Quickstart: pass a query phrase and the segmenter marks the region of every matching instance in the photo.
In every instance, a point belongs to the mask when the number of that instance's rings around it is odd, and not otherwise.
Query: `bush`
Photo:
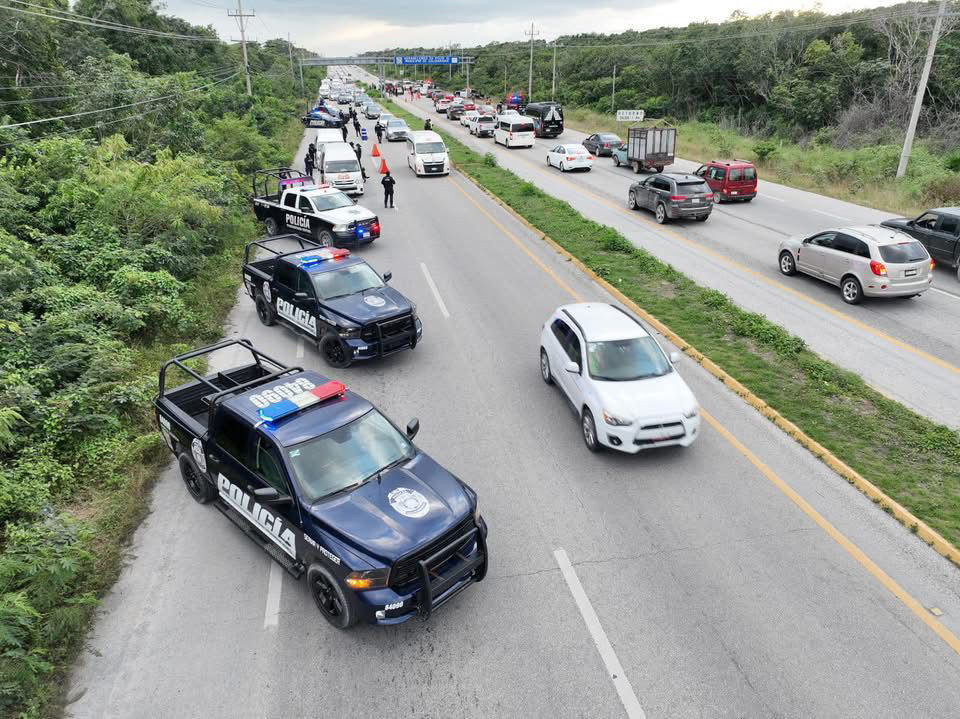
[[[497,159],[495,154],[491,152],[484,153],[483,160],[485,166],[492,167],[497,167]]]
[[[960,172],[960,152],[954,152],[946,157],[944,162],[946,167],[950,170],[954,172]]]
[[[778,144],[773,140],[763,140],[754,145],[752,149],[758,161],[763,162],[771,158],[778,150]]]
[[[933,205],[947,205],[952,206],[960,204],[960,175],[942,175],[924,183],[921,192],[922,197],[926,203]]]

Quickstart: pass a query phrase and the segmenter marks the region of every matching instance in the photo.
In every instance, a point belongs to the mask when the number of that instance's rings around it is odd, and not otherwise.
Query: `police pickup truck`
[[[355,361],[380,357],[416,347],[422,336],[422,324],[416,313],[416,306],[399,292],[388,286],[392,273],[377,274],[371,266],[345,249],[320,247],[317,243],[292,235],[254,241],[246,246],[243,269],[243,281],[247,293],[255,303],[258,319],[268,327],[279,321],[314,342],[327,363],[336,368],[345,368]]]
[[[153,403],[162,437],[176,457],[187,491],[199,503],[215,502],[216,507],[296,578],[306,575],[309,590],[325,620],[342,630],[360,621],[382,625],[402,623],[416,616],[423,618],[485,576],[487,568],[486,525],[479,513],[476,492],[412,444],[420,423],[413,418],[403,433],[372,404],[340,383],[299,367],[287,367],[242,340],[228,340],[166,361],[159,375],[159,392]],[[220,350],[242,353],[250,362],[203,376],[191,368],[192,361]],[[172,389],[167,387],[167,373],[172,370],[189,381]]]
[[[292,232],[308,237],[325,246],[361,245],[371,242],[380,237],[380,223],[376,214],[357,204],[344,193],[327,185],[315,185],[312,178],[297,170],[289,168],[268,169],[254,172],[254,208],[257,219],[264,222],[268,235]]]

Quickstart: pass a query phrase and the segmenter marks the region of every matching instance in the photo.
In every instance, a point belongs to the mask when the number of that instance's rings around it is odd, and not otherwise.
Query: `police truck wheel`
[[[274,236],[279,234],[279,226],[275,218],[269,216],[265,221],[265,226],[266,232],[268,236]]]
[[[204,504],[214,499],[216,495],[216,490],[206,478],[189,454],[184,453],[179,455],[178,462],[181,476],[192,498],[199,503]]]
[[[333,626],[339,629],[346,629],[357,623],[358,617],[350,598],[330,572],[320,565],[312,565],[308,571],[307,577],[310,592],[322,616]]]
[[[322,231],[318,232],[317,237],[317,241],[321,246],[326,247],[333,247],[334,241],[332,233],[326,230]]]
[[[261,293],[256,299],[256,310],[258,318],[264,326],[273,326],[276,321],[276,316],[272,306]]]
[[[352,359],[349,349],[339,337],[332,333],[327,333],[321,340],[319,346],[320,351],[325,361],[331,366],[338,369],[347,367],[352,363]]]

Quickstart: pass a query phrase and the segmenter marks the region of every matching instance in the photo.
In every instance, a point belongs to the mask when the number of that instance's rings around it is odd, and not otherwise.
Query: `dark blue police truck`
[[[215,502],[216,507],[296,578],[306,575],[311,594],[324,618],[342,630],[360,621],[377,624],[397,624],[418,616],[423,618],[474,583],[483,580],[487,570],[486,530],[475,491],[412,444],[420,423],[413,418],[403,432],[369,402],[336,381],[299,367],[285,367],[243,339],[227,341],[177,356],[165,363],[159,374],[159,391],[154,403],[158,427],[179,464],[181,475],[191,496],[200,503]],[[192,361],[220,350],[243,354],[250,362],[202,375],[190,367]],[[165,383],[171,369],[189,380],[170,390]]]
[[[288,235],[250,242],[245,249],[243,279],[247,294],[254,300],[259,320],[268,327],[278,321],[315,342],[327,363],[336,368],[348,367],[354,361],[381,357],[415,347],[422,338],[422,325],[413,303],[387,284],[393,275],[389,272],[380,275],[361,258],[353,256],[346,249],[321,247],[318,243],[296,235]]]

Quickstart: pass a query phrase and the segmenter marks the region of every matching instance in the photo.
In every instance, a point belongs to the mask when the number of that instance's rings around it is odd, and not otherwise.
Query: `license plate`
[[[738,191],[731,191],[731,193],[729,194],[736,195],[738,194]]]
[[[698,198],[693,198],[692,201],[695,204],[699,204],[701,200]]]
[[[904,271],[904,276],[906,277],[915,276],[917,273],[917,269],[909,269]]]

